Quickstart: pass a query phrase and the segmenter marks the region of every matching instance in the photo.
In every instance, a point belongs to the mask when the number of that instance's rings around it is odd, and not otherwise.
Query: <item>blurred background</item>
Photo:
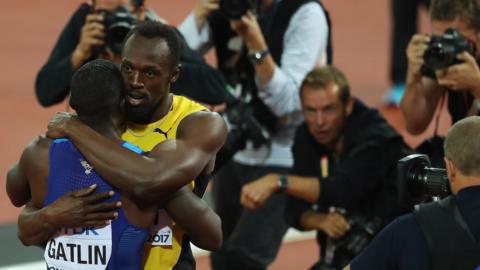
[[[54,112],[68,110],[65,102],[47,109],[41,107],[35,98],[34,85],[36,74],[47,58],[58,36],[69,18],[82,2],[77,0],[63,1],[46,0],[38,1],[16,0],[18,1],[2,1],[0,12],[0,31],[4,34],[1,40],[0,81],[1,92],[0,105],[0,127],[2,136],[0,162],[1,183],[0,194],[0,267],[11,266],[7,269],[28,269],[13,265],[41,260],[42,250],[32,247],[23,247],[16,238],[16,218],[20,210],[12,206],[8,200],[5,190],[5,176],[7,171],[18,159],[24,146],[34,137],[45,132],[47,122]],[[353,94],[372,106],[379,108],[386,117],[402,134],[410,145],[414,146],[433,133],[432,126],[421,136],[414,138],[406,135],[403,126],[403,120],[397,108],[382,105],[384,92],[391,86],[388,79],[391,24],[389,1],[383,0],[344,1],[322,0],[332,17],[334,64],[345,72],[350,82]],[[283,246],[276,261],[269,269],[305,269],[317,259],[318,253],[315,241],[307,236],[307,240],[289,242]],[[196,0],[158,1],[146,0],[147,5],[176,27],[194,7]],[[200,253],[198,261],[198,269],[209,269],[207,257]],[[421,32],[427,32],[429,28],[425,13],[420,15]],[[443,134],[447,128],[449,121],[447,114],[442,113],[440,129]],[[207,59],[210,64],[215,65],[213,53],[209,53]]]

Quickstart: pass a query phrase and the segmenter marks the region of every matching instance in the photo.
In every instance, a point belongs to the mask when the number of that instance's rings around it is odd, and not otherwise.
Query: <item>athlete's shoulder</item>
[[[222,146],[226,138],[227,132],[227,126],[225,121],[222,116],[217,113],[208,111],[199,111],[193,113],[189,115],[180,123],[177,133],[177,138],[184,139],[188,138],[194,141],[200,141],[209,142],[206,144],[214,146],[213,148],[217,148],[217,144],[218,145]]]
[[[23,155],[32,155],[34,156],[46,151],[48,152],[50,146],[52,142],[52,140],[43,135],[41,135],[32,139],[26,147]]]
[[[197,128],[197,126],[202,126],[206,125],[205,127],[214,129],[217,127],[222,129],[226,127],[226,123],[224,119],[221,115],[216,112],[212,112],[207,110],[202,110],[193,112],[183,119],[179,127],[180,128],[185,125],[189,127],[193,126],[193,128]]]
[[[193,112],[196,111],[208,110],[206,107],[199,103],[185,96],[173,95],[174,101],[174,107],[183,111]]]
[[[20,159],[19,164],[22,169],[22,172],[28,175],[32,178],[36,178],[41,176],[48,175],[49,161],[49,148],[51,144],[52,140],[44,136],[38,136],[31,140],[30,142],[24,150]]]

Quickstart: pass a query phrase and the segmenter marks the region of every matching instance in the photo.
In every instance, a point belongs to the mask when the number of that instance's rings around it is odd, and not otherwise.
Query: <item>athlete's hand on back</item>
[[[113,191],[98,193],[93,193],[97,185],[93,185],[87,188],[67,193],[46,207],[46,217],[49,224],[57,228],[64,227],[68,228],[79,227],[92,227],[103,226],[118,216],[118,213],[114,210],[121,206],[121,202],[117,201],[109,202],[105,202],[105,200],[111,198],[113,195]]]
[[[48,125],[48,129],[46,134],[49,138],[53,139],[65,137],[65,131],[69,122],[73,120],[73,121],[77,120],[77,116],[75,114],[66,112],[57,112],[49,121]]]

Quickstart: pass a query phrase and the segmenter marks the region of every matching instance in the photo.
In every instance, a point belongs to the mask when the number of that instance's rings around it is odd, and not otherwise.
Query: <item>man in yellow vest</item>
[[[177,200],[176,205],[168,205],[168,201],[172,196],[186,196],[185,193],[173,193],[186,185],[199,195],[203,194],[203,187],[195,186],[195,180],[209,174],[213,169],[216,154],[223,144],[226,136],[226,126],[222,116],[208,111],[202,106],[184,97],[170,94],[170,84],[174,82],[180,74],[179,55],[180,47],[178,37],[172,27],[156,22],[141,22],[126,37],[122,54],[121,70],[126,86],[125,101],[128,123],[122,138],[148,152],[148,156],[137,155],[95,132],[71,115],[64,113],[57,114],[50,122],[47,135],[53,138],[68,136],[99,174],[108,182],[140,205],[150,206],[157,204],[161,208],[167,204],[169,211],[159,210],[157,221],[146,241],[144,269],[194,269],[195,265],[189,246],[189,239],[183,235],[185,231],[193,243],[207,249],[216,249],[222,241],[212,236],[218,235],[214,232],[215,223],[208,226],[208,220],[201,220],[204,225],[200,230],[196,217],[201,218],[207,207],[191,200]],[[31,243],[39,244],[51,234],[51,222],[37,222],[42,215],[28,207],[19,217],[19,233],[37,239]],[[63,212],[51,211],[50,219],[55,219],[57,226],[60,220],[69,214],[74,219],[73,205],[76,199],[82,198],[85,194],[71,195],[70,205],[66,199],[62,206],[55,206]],[[82,222],[87,222],[88,218],[102,220],[112,218],[98,215],[99,206],[87,205],[84,210],[87,214]]]

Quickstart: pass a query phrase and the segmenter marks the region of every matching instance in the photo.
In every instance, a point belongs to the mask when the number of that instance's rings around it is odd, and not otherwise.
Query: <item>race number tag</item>
[[[79,228],[63,228],[57,231],[55,235],[49,239],[45,248],[44,257],[47,264],[47,269],[82,270],[102,270],[106,269],[112,253],[112,235],[111,224],[100,228],[89,227]]]
[[[165,210],[159,210],[157,218],[155,225],[151,227],[149,235],[147,239],[147,243],[154,246],[172,246],[172,240],[173,236],[172,227],[172,221],[168,215]]]

